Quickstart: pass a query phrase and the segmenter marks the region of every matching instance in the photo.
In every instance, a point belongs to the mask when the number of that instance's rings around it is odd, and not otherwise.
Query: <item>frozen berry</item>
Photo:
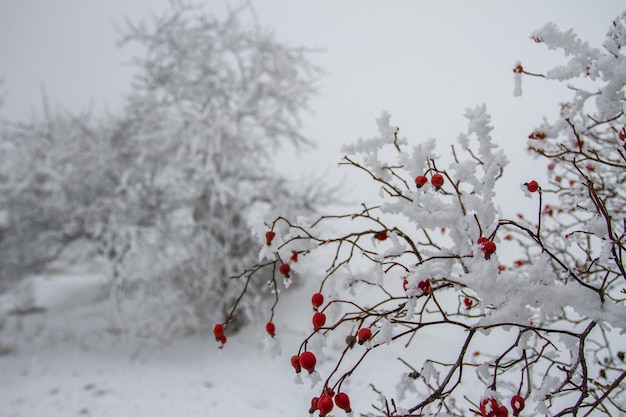
[[[344,410],[349,413],[351,411],[350,402],[349,396],[345,393],[343,392],[338,392],[334,399],[335,404],[340,408]]]
[[[302,353],[299,357],[299,365],[310,373],[312,373],[315,369],[316,362],[316,358],[314,354],[311,352],[306,351]]]
[[[509,413],[507,408],[503,405],[501,405],[498,409],[496,413],[496,417],[508,417]]]
[[[477,242],[482,245],[482,249],[485,259],[490,259],[490,256],[494,253],[495,253],[497,248],[495,243],[491,241],[484,237],[480,237]]]
[[[516,395],[511,398],[511,406],[513,413],[514,416],[518,416],[520,412],[524,409],[525,405],[525,401],[523,397],[519,395]]]
[[[312,318],[312,322],[313,324],[314,330],[318,330],[319,328],[323,327],[326,321],[326,317],[324,313],[319,312],[315,312]]]
[[[315,309],[319,308],[324,302],[324,296],[320,293],[314,293],[311,299],[312,304]]]
[[[403,281],[403,288],[405,292],[407,291],[408,287],[408,279],[405,278]]]
[[[370,329],[366,327],[359,329],[357,336],[359,345],[364,343],[372,337],[372,333]]]
[[[471,298],[467,297],[465,297],[463,301],[464,304],[467,309],[471,308],[473,304],[473,300]]]
[[[275,327],[274,323],[270,322],[269,321],[266,325],[266,330],[268,334],[272,337],[276,336],[275,335]]]
[[[332,410],[334,406],[333,401],[331,397],[327,395],[321,395],[318,401],[318,407],[320,415],[320,417],[324,417],[328,415]]]
[[[293,250],[292,249],[292,254],[290,258],[291,261],[296,262],[298,261],[298,252]]]
[[[275,236],[275,232],[271,231],[267,231],[265,234],[266,243],[268,246],[271,245],[272,242]]]
[[[313,397],[311,400],[311,405],[309,411],[310,414],[312,414],[317,410],[319,409],[318,406],[319,397]]]
[[[424,293],[426,294],[431,292],[431,285],[429,280],[423,280],[425,281],[420,281],[418,284],[418,288]]]
[[[415,182],[416,186],[418,189],[423,187],[428,181],[427,177],[423,175],[420,175],[415,178]]]
[[[224,335],[222,335],[219,339],[219,343],[220,341],[221,345],[225,345],[227,341],[227,337]]]
[[[289,272],[290,274],[291,269],[289,264],[284,263],[280,265],[279,270],[280,273],[287,278],[289,277]]]
[[[533,180],[525,184],[529,192],[532,193],[536,192],[539,188],[537,181]]]
[[[436,173],[438,174],[434,174],[431,179],[431,183],[435,188],[439,189],[444,183],[444,177],[440,174]]]
[[[224,328],[223,324],[215,324],[213,330],[214,336],[217,341],[220,341],[221,338],[224,334]]]
[[[480,410],[483,417],[496,417],[496,413],[497,413],[499,409],[499,405],[496,399],[492,398],[485,398],[480,403]]]
[[[387,239],[388,237],[387,232],[385,231],[379,231],[374,234],[374,238],[380,241],[383,241]]]
[[[296,355],[293,355],[291,358],[291,364],[294,369],[295,369],[296,373],[300,373],[302,368],[300,364],[300,356]]]

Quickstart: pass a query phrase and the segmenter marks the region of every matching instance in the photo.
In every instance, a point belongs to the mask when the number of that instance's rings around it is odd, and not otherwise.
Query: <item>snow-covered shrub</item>
[[[360,170],[380,191],[380,200],[345,214],[329,214],[308,222],[279,217],[266,229],[268,239],[261,253],[262,262],[241,274],[249,280],[264,268],[272,269],[276,281],[295,250],[301,263],[305,258],[316,258],[311,267],[319,281],[319,292],[312,296],[313,327],[291,359],[296,372],[308,371],[313,385],[322,381],[310,409],[325,417],[333,407],[332,394],[349,391],[368,365],[386,373],[398,372],[397,392],[384,392],[376,386],[384,380],[375,376],[369,382],[380,400],[369,415],[400,416],[426,415],[465,416],[550,415],[620,415],[626,412],[625,384],[626,276],[623,260],[626,250],[626,123],[625,108],[626,62],[622,48],[626,43],[626,13],[612,23],[603,49],[593,48],[570,32],[562,32],[552,24],[533,34],[533,40],[564,50],[571,61],[540,76],[561,81],[581,76],[595,82],[591,88],[574,87],[573,101],[562,105],[561,118],[538,126],[528,138],[530,152],[546,160],[550,182],[538,184],[531,169],[522,178],[506,179],[516,184],[507,191],[525,194],[536,208],[534,219],[506,218],[497,207],[501,202],[495,186],[502,178],[508,161],[493,137],[490,117],[484,104],[466,111],[469,126],[449,153],[437,148],[436,140],[426,140],[412,146],[384,113],[378,120],[378,135],[346,147],[342,163]],[[519,62],[514,69],[517,94],[521,94],[521,77],[529,74]],[[216,328],[215,335],[222,348],[224,328],[234,316],[231,312]],[[335,405],[351,412],[344,395]],[[353,405],[365,413],[369,403]],[[326,345],[341,346],[332,352]]]
[[[183,331],[200,329],[222,316],[239,294],[240,286],[227,284],[233,275],[255,259],[259,243],[250,230],[250,221],[285,209],[293,215],[310,214],[321,200],[314,186],[296,186],[276,172],[274,154],[279,147],[290,146],[303,150],[313,144],[300,134],[299,117],[313,94],[320,72],[308,59],[306,50],[280,44],[269,31],[244,21],[248,9],[233,10],[222,20],[184,2],[171,2],[171,9],[151,22],[129,23],[123,31],[122,43],[137,43],[146,52],[135,59],[138,69],[122,115],[91,122],[87,117],[47,113],[45,120],[16,125],[7,123],[3,130],[0,209],[9,213],[0,250],[3,281],[37,270],[56,259],[70,241],[79,239],[94,246],[94,254],[108,258],[113,272],[112,293],[123,323],[141,332],[166,337]],[[246,301],[242,320],[261,304]],[[254,282],[252,286],[260,297],[269,292],[263,284]]]

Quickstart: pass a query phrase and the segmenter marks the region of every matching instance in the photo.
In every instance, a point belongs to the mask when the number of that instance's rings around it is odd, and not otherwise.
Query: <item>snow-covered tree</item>
[[[241,277],[252,278],[264,267],[272,267],[276,275],[289,270],[288,254],[297,251],[300,266],[312,259],[306,270],[319,278],[319,291],[310,297],[313,308],[312,322],[301,325],[309,331],[290,359],[297,373],[304,369],[317,390],[309,411],[325,417],[335,407],[351,413],[352,406],[370,416],[466,416],[503,417],[512,415],[622,415],[626,413],[626,338],[626,273],[624,266],[626,227],[626,98],[626,59],[622,49],[626,44],[626,12],[612,23],[602,48],[593,48],[570,31],[561,31],[551,23],[531,36],[535,41],[563,51],[570,61],[543,74],[529,72],[518,62],[514,68],[516,93],[521,95],[521,78],[526,74],[557,80],[583,80],[569,86],[574,92],[571,102],[563,104],[559,119],[543,123],[528,135],[529,152],[546,161],[549,182],[537,183],[534,168],[519,178],[503,177],[508,160],[492,134],[491,119],[484,104],[467,110],[468,127],[448,153],[438,149],[436,140],[424,140],[412,147],[384,113],[378,120],[378,135],[346,147],[342,163],[361,171],[380,191],[380,201],[344,214],[328,214],[308,222],[279,216],[267,230],[270,238],[261,253],[264,262],[244,271]],[[509,216],[498,209],[501,199],[495,184],[502,179],[513,184],[507,191],[526,194],[536,213],[532,218]],[[375,372],[398,372],[397,390],[381,387]],[[378,399],[373,414],[363,392],[349,390],[370,383]],[[213,328],[218,341],[227,330],[232,313]],[[372,380],[359,382],[369,366],[375,369]],[[362,401],[351,405],[348,393]],[[276,325],[268,324],[268,332],[273,337]]]
[[[223,20],[207,14],[202,8],[174,1],[168,11],[149,22],[129,23],[122,31],[122,44],[137,43],[145,52],[136,58],[137,72],[122,115],[91,122],[87,117],[48,113],[44,121],[6,125],[2,135],[6,150],[0,172],[3,188],[0,209],[8,213],[0,254],[3,280],[32,271],[75,249],[67,245],[73,240],[110,260],[113,278],[112,292],[119,308],[136,329],[164,336],[187,329],[196,330],[224,314],[241,288],[228,282],[233,274],[256,259],[257,238],[250,232],[250,222],[286,209],[291,214],[311,213],[319,199],[315,186],[297,184],[277,173],[275,151],[287,145],[303,151],[313,144],[300,133],[299,117],[313,94],[321,71],[308,60],[307,50],[282,44],[257,24],[247,8],[230,11]],[[264,284],[254,282],[258,298],[270,291]],[[249,315],[259,303],[255,300],[242,304]]]

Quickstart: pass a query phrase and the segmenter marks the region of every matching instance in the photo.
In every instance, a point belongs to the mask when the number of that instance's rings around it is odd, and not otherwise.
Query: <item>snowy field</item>
[[[0,417],[69,416],[269,416],[307,416],[309,400],[320,389],[311,390],[305,376],[303,385],[296,384],[289,359],[305,334],[296,328],[308,328],[311,307],[298,301],[303,297],[309,297],[310,290],[305,287],[291,289],[280,308],[293,311],[287,315],[291,323],[285,323],[283,314],[277,321],[283,354],[275,357],[264,351],[265,332],[253,325],[230,337],[226,347],[220,350],[208,335],[191,337],[166,346],[116,335],[111,326],[110,304],[100,287],[104,279],[96,275],[62,274],[57,273],[29,278],[17,289],[0,297],[0,305],[3,313],[11,312],[5,322],[0,360]],[[373,394],[365,383],[350,387],[355,400]],[[358,410],[369,411],[369,406],[361,404]]]
[[[175,342],[168,346],[119,336],[107,330],[110,325],[109,304],[101,290],[102,280],[97,276],[51,274],[32,278],[17,290],[3,296],[0,303],[4,311],[14,310],[4,324],[12,338],[2,340],[3,353],[0,357],[0,413],[1,417],[62,416],[226,416],[230,415],[267,416],[307,415],[305,408],[310,398],[308,390],[296,385],[288,357],[273,357],[262,353],[264,333],[254,328],[244,329],[240,334],[232,336],[224,349],[220,350],[209,337],[197,336]],[[283,340],[298,343],[294,333],[279,335]]]

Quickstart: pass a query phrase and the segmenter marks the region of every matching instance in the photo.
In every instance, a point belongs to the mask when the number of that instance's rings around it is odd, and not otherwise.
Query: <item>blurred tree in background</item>
[[[242,288],[227,282],[232,275],[255,260],[261,243],[251,232],[251,220],[274,216],[277,209],[295,214],[313,213],[316,204],[323,203],[317,186],[291,183],[274,169],[276,150],[287,145],[303,151],[313,144],[299,133],[299,116],[314,93],[321,71],[310,62],[305,49],[285,46],[258,25],[250,8],[231,10],[223,20],[182,2],[172,2],[170,10],[150,22],[128,23],[122,30],[122,44],[138,43],[146,53],[136,57],[137,73],[122,116],[93,117],[88,113],[74,115],[54,110],[44,103],[44,117],[26,122],[3,122],[1,133],[0,174],[0,291],[62,259],[80,262],[97,257],[106,258],[111,271],[111,293],[123,321],[140,333],[165,337],[201,329],[222,315]],[[242,305],[246,312],[239,321],[249,318],[266,286],[260,279],[253,284],[258,298]]]

